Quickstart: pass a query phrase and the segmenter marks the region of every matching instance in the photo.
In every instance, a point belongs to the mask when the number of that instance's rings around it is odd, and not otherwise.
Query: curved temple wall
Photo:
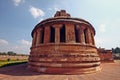
[[[32,70],[44,73],[59,74],[73,74],[88,73],[95,72],[99,70],[100,70],[100,60],[99,56],[97,52],[97,49],[95,45],[94,39],[95,31],[91,24],[88,22],[82,19],[76,18],[71,18],[70,15],[63,10],[60,11],[59,11],[55,14],[54,18],[51,18],[44,20],[35,26],[35,27],[32,32],[32,36],[33,40],[32,41],[32,45],[29,60],[29,65],[28,67]]]

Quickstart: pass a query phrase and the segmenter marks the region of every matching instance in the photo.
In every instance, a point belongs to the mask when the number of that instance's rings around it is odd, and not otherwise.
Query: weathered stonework
[[[103,48],[98,48],[98,53],[100,57],[102,63],[103,62],[114,62],[113,55],[112,54],[112,50],[107,50]]]
[[[36,25],[32,32],[32,38],[33,38],[31,50],[29,58],[29,63],[28,67],[32,70],[33,70],[44,73],[59,74],[73,74],[88,73],[95,72],[99,70],[100,70],[100,60],[99,56],[97,52],[97,49],[95,45],[94,39],[95,31],[92,25],[88,22],[82,19],[76,18],[71,18],[70,14],[66,13],[65,9],[60,11],[57,11],[54,17],[55,18],[49,18],[40,22],[40,23]]]

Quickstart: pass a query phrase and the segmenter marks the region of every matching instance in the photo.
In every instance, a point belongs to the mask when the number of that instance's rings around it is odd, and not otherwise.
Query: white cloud
[[[56,7],[54,7],[55,12],[56,11],[59,11],[60,9]]]
[[[10,43],[8,45],[8,41],[1,39],[0,40],[0,52],[5,52],[12,51],[19,54],[20,53],[25,54],[29,54],[31,45],[31,41],[28,41],[24,39],[17,41],[18,44]]]
[[[27,46],[31,45],[31,42],[23,39],[21,41],[22,46],[23,45],[29,45]]]
[[[57,5],[54,5],[53,8],[48,8],[49,11],[53,11],[52,10],[56,11],[60,11],[60,10]]]
[[[28,54],[30,51],[31,43],[32,42],[24,39],[22,39],[21,41],[20,39],[20,44],[13,47],[13,50],[19,53],[21,53]]]
[[[119,44],[120,40],[120,39],[116,40],[115,38],[109,37],[102,37],[98,36],[100,37],[95,37],[95,42],[97,47],[101,47],[104,48],[109,49],[117,47],[120,47],[120,42]]]
[[[20,3],[24,3],[26,1],[24,0],[13,0],[15,6],[19,6]]]
[[[45,12],[44,14],[44,10],[43,12],[41,9],[31,6],[29,10],[31,14],[34,18],[37,18],[41,16],[44,16]]]
[[[0,44],[3,45],[1,44],[6,45],[8,44],[8,41],[3,39],[0,39]]]
[[[12,51],[16,52],[16,53],[29,54],[31,45],[31,41],[30,41],[23,39],[18,41],[19,44],[11,46],[10,49]]]
[[[95,41],[97,45],[100,45],[106,43],[108,40],[101,38],[95,38]]]
[[[48,10],[52,11],[52,8],[48,8]]]
[[[99,31],[101,32],[105,32],[106,30],[106,25],[105,24],[101,24],[99,27]]]
[[[18,41],[19,44],[11,46],[9,49],[9,50],[14,52],[18,53],[22,54],[20,53],[25,54],[29,54],[31,45],[31,42],[24,39]]]

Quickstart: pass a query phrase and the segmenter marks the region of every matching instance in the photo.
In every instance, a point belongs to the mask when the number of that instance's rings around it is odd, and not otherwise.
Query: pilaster
[[[39,29],[41,28],[37,29],[37,36],[36,41],[36,45],[39,45],[41,41],[41,29]]]
[[[36,32],[34,32],[33,35],[32,43],[32,47],[35,46],[36,46],[36,35],[37,37]]]
[[[88,44],[92,45],[92,38],[91,33],[89,28],[87,28],[87,32]]]
[[[50,41],[50,26],[45,26],[44,35],[44,43],[49,43]]]
[[[79,36],[80,40],[80,43],[85,44],[85,37],[84,30],[83,26],[80,26],[80,32]]]
[[[65,24],[66,34],[66,43],[75,43],[75,34],[74,25],[72,24]]]
[[[62,26],[62,24],[54,24],[53,26],[55,29],[55,43],[60,43],[60,29]]]

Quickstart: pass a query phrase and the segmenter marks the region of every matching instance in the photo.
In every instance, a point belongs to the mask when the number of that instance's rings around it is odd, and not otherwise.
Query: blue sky
[[[114,48],[116,47],[120,47],[120,4],[120,0],[0,0],[0,52],[14,51],[14,52],[18,53],[22,53],[29,54],[30,50],[31,43],[32,39],[31,36],[31,32],[36,24],[40,22],[42,20],[48,18],[53,17],[53,16],[57,10],[65,9],[68,13],[70,13],[72,17],[76,17],[84,19],[90,22],[94,27],[96,31],[95,39],[97,48],[98,47],[102,47],[108,49]]]

